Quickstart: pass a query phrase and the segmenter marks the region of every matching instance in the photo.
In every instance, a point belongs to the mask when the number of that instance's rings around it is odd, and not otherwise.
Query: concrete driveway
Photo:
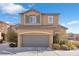
[[[79,49],[75,50],[66,51],[60,50],[53,50],[47,47],[23,47],[19,48],[19,47],[16,48],[12,48],[8,47],[8,43],[3,43],[5,44],[0,44],[0,55],[9,55],[22,56],[79,56]]]

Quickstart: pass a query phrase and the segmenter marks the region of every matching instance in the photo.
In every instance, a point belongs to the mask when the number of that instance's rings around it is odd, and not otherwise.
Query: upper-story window
[[[48,16],[48,22],[49,24],[53,24],[53,16]]]
[[[29,23],[33,23],[32,24],[36,23],[37,19],[36,21],[36,16],[29,16]]]
[[[26,23],[29,24],[36,24],[40,23],[40,16],[38,14],[37,16],[35,15],[31,16],[33,15],[28,15],[30,16],[26,16]]]

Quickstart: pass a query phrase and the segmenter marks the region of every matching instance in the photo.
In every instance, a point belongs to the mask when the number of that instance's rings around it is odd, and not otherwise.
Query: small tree
[[[55,34],[53,37],[53,43],[57,43],[58,44],[60,40],[61,39],[59,34]]]
[[[58,34],[54,35],[53,39],[53,43],[56,43],[61,45],[68,41],[67,39],[62,37],[61,34]]]
[[[15,42],[16,44],[17,40],[17,35],[13,29],[11,28],[13,27],[9,27],[6,35],[7,37],[7,41],[10,42]]]

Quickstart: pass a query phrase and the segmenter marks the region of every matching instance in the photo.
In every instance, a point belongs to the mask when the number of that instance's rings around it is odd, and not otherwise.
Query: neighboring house
[[[79,34],[76,34],[76,40],[78,40],[79,42]]]
[[[20,24],[18,25],[16,25],[16,31],[18,35],[18,47],[48,47],[52,48],[53,42],[53,36],[56,34],[54,33],[58,33],[62,34],[63,37],[66,37],[66,29],[68,29],[58,24],[58,18],[59,20],[58,16],[59,18],[59,13],[42,13],[36,10],[32,9],[25,12],[21,13],[20,14],[20,18],[21,16],[20,20]]]
[[[69,33],[68,32],[67,37],[69,40],[75,40],[79,41],[79,34]]]
[[[7,33],[8,28],[11,26],[15,26],[15,24],[9,23],[2,21],[0,21],[0,40],[2,40],[2,39],[6,41],[8,40],[5,40],[5,36]]]
[[[7,30],[10,25],[11,24],[5,23],[7,22],[0,21],[0,40],[6,38],[4,37],[7,32]]]
[[[68,39],[71,40],[76,40],[76,35],[72,33],[68,33],[67,36]]]

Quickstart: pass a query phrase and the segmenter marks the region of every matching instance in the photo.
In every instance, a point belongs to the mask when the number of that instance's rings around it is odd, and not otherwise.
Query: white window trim
[[[53,16],[48,16],[48,22],[49,24],[53,24]],[[52,17],[52,20],[49,19],[49,17]]]
[[[29,16],[29,20],[30,24],[36,24],[37,21],[36,16]],[[33,18],[31,22],[30,17],[35,17],[35,18],[34,21]]]
[[[27,23],[25,22],[25,25],[41,25],[41,19],[42,19],[40,14],[40,23],[37,23],[37,20],[36,20],[36,23],[33,24],[33,23],[30,23],[29,22]],[[33,16],[36,16],[36,15],[33,15]],[[27,15],[30,16],[30,15]],[[25,17],[25,16],[24,17]],[[28,19],[29,19],[29,18]],[[37,19],[37,18],[36,18]]]

